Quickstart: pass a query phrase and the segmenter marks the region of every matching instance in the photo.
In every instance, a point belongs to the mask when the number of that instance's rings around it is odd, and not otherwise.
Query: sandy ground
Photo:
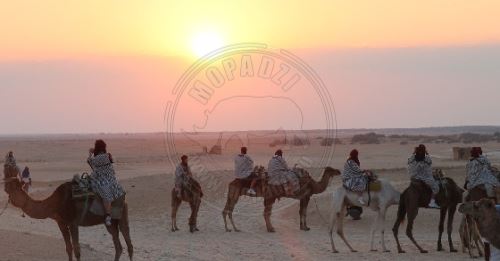
[[[166,154],[162,135],[127,137],[107,137],[109,148],[117,160],[116,168],[120,181],[127,190],[132,238],[135,248],[136,260],[332,260],[395,260],[469,260],[468,255],[460,253],[436,252],[437,231],[439,211],[422,209],[416,221],[414,232],[417,241],[431,253],[420,255],[403,233],[400,237],[407,254],[395,254],[396,246],[390,230],[395,219],[397,206],[391,207],[387,215],[386,230],[386,242],[391,253],[369,253],[369,233],[371,224],[374,220],[374,213],[366,209],[361,221],[347,220],[345,226],[346,236],[360,253],[350,253],[337,236],[336,244],[341,253],[331,254],[327,228],[327,220],[330,214],[331,196],[334,189],[340,185],[340,178],[335,178],[327,191],[314,197],[309,206],[308,223],[311,228],[309,232],[300,231],[298,223],[298,202],[286,198],[275,204],[272,221],[278,233],[271,234],[267,233],[262,215],[263,203],[261,199],[241,198],[233,215],[242,232],[225,233],[221,214],[228,184],[231,180],[232,152],[227,152],[217,157],[199,156],[202,161],[217,161],[219,168],[209,168],[200,176],[206,193],[199,215],[199,233],[188,233],[187,220],[191,209],[184,203],[178,214],[178,223],[181,231],[174,233],[170,232],[170,192],[173,183],[172,168]],[[84,137],[0,138],[0,151],[14,150],[20,166],[29,165],[35,182],[32,197],[41,199],[49,195],[57,185],[70,178],[74,174],[89,170],[84,161],[94,137]],[[10,206],[0,218],[0,260],[66,260],[63,240],[55,223],[51,220],[37,220],[21,217],[21,211]],[[400,192],[409,184],[404,166],[412,145],[392,144],[355,146],[362,151],[363,168],[377,169],[380,177],[390,180]],[[82,260],[111,260],[114,252],[112,241],[103,226],[82,229],[80,235],[83,249]],[[455,179],[459,185],[463,184],[465,162],[451,161],[451,144],[431,144],[429,148],[435,158],[435,166],[445,168],[447,175]],[[264,166],[273,149],[263,145],[252,147],[256,162]],[[336,146],[335,157],[331,165],[339,169],[352,145]],[[320,156],[322,148],[313,144],[302,152],[313,158]],[[455,247],[460,248],[457,230],[459,218],[455,218],[455,227],[453,235]],[[186,146],[182,153],[193,155],[199,152],[196,146]],[[500,149],[499,143],[482,144],[486,151]],[[3,191],[0,195],[0,207],[4,207],[7,197]],[[499,163],[497,154],[492,154],[493,163]],[[446,239],[443,246],[448,250]]]

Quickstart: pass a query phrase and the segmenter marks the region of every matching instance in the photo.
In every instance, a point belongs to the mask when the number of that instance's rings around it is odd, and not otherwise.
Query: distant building
[[[470,159],[471,155],[470,156],[471,147],[453,147],[453,159],[456,160],[466,160]]]

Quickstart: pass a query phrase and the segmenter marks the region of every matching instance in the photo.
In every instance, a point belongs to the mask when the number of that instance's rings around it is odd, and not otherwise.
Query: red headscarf
[[[474,158],[478,158],[481,154],[482,156],[482,148],[480,147],[473,147],[471,150],[471,157]]]
[[[360,162],[358,157],[359,153],[358,150],[354,149],[350,152],[350,155],[349,160],[352,160],[358,164],[358,166],[360,166]]]

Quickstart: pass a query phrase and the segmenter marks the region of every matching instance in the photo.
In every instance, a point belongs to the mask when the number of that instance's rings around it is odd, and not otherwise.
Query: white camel
[[[330,239],[333,253],[338,253],[334,244],[333,235],[333,230],[337,224],[337,233],[352,252],[356,252],[345,238],[343,230],[343,222],[345,215],[347,205],[363,207],[368,207],[378,213],[376,220],[373,224],[371,230],[371,242],[370,246],[371,251],[378,251],[374,246],[375,233],[378,229],[381,233],[381,244],[383,252],[389,252],[385,245],[384,235],[385,217],[388,206],[399,204],[400,194],[387,180],[380,179],[381,187],[378,192],[370,192],[370,206],[362,206],[358,201],[359,193],[348,191],[342,186],[337,189],[333,194],[333,209],[331,217],[330,231]],[[369,203],[369,197],[368,192],[363,192],[363,198],[365,202]]]

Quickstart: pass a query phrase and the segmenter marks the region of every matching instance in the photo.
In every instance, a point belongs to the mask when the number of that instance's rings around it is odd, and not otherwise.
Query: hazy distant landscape
[[[481,146],[496,167],[500,161],[500,143],[496,134],[500,127],[487,127],[454,127],[411,129],[379,129],[339,130],[336,141],[328,145],[323,144],[327,131],[318,130],[273,132],[269,131],[214,133],[198,133],[194,143],[192,134],[174,134],[177,152],[171,155],[167,152],[164,133],[136,134],[83,134],[12,136],[0,136],[0,151],[14,150],[19,166],[30,166],[34,183],[34,198],[46,198],[58,184],[68,180],[75,174],[90,171],[85,159],[95,139],[102,138],[108,143],[108,148],[116,160],[117,176],[127,191],[127,198],[130,208],[130,219],[137,260],[164,260],[188,258],[192,260],[232,260],[236,258],[299,260],[324,259],[349,260],[367,258],[381,260],[449,260],[451,256],[455,260],[470,260],[466,254],[431,251],[428,255],[415,256],[416,251],[405,237],[401,237],[403,246],[411,253],[406,255],[395,254],[395,242],[391,236],[386,236],[387,244],[392,253],[369,253],[368,231],[374,216],[373,212],[366,210],[361,221],[348,220],[345,229],[350,240],[362,252],[355,254],[348,253],[343,244],[339,244],[341,254],[334,255],[330,252],[325,220],[330,215],[331,194],[341,183],[340,178],[335,178],[325,193],[312,197],[315,203],[309,207],[309,224],[313,229],[306,233],[298,230],[298,202],[285,199],[276,204],[273,217],[278,233],[271,235],[266,232],[262,216],[263,206],[262,200],[242,197],[235,211],[235,220],[244,230],[241,234],[225,233],[220,212],[225,203],[226,186],[233,178],[233,158],[242,144],[246,144],[256,164],[267,166],[267,162],[277,148],[283,148],[287,160],[292,164],[301,156],[306,156],[313,162],[320,162],[325,149],[334,149],[333,157],[327,165],[341,169],[349,151],[354,147],[361,151],[360,159],[364,168],[374,170],[381,178],[388,179],[400,192],[410,183],[405,169],[407,158],[418,143],[426,143],[436,168],[443,168],[446,174],[462,186],[465,176],[465,161],[453,160],[452,146]],[[58,229],[53,221],[22,218],[19,210],[10,206],[1,218],[0,229],[5,236],[0,239],[0,251],[7,253],[7,259],[17,260],[18,252],[7,251],[14,245],[31,242],[25,253],[35,260],[67,260]],[[181,154],[188,154],[194,163],[203,165],[203,173],[194,168],[195,176],[201,181],[206,193],[199,215],[199,226],[202,232],[192,235],[188,232],[186,221],[190,211],[188,206],[182,205],[178,217],[181,231],[174,234],[169,231],[170,217],[170,192],[174,179],[174,165]],[[108,259],[114,252],[109,236],[102,227],[81,230],[81,241],[84,247],[85,260],[97,260]],[[439,211],[423,209],[417,219],[414,232],[419,241],[429,250],[434,250],[437,237],[437,222]],[[222,154],[216,155],[203,152],[203,146],[210,147],[218,142],[221,136]],[[389,209],[385,226],[389,229],[394,219],[397,206]],[[315,165],[307,168],[317,178],[323,166]],[[47,256],[31,254],[47,248],[51,251]],[[460,245],[456,228],[453,235],[455,246]],[[0,206],[8,199],[3,192],[0,196]],[[237,137],[248,138],[245,143]],[[456,217],[455,228],[459,221]]]

